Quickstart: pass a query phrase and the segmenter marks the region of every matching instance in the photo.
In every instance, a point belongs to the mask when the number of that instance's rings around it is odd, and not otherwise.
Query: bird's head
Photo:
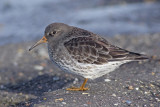
[[[44,35],[41,40],[40,40],[32,46],[29,50],[30,51],[37,46],[43,43],[45,43],[58,40],[60,38],[64,38],[62,37],[66,35],[65,34],[69,31],[69,29],[72,27],[65,24],[61,23],[53,23],[51,24],[46,27]]]

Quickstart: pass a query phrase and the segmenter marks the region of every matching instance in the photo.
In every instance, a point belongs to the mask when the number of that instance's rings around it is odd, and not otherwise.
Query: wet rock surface
[[[0,46],[0,107],[10,106],[11,107],[46,107],[46,106],[50,107],[61,106],[72,107],[79,106],[77,107],[92,106],[92,107],[97,106],[118,107],[135,106],[158,107],[160,104],[160,46],[160,34],[152,34],[154,35],[130,36],[120,36],[108,37],[107,39],[114,44],[134,52],[141,52],[151,56],[150,60],[143,62],[131,62],[123,65],[118,69],[102,77],[95,80],[89,80],[86,86],[90,88],[90,90],[82,92],[82,91],[77,92],[69,91],[64,90],[68,87],[75,86],[79,86],[83,83],[83,78],[76,75],[69,74],[64,72],[52,64],[48,57],[47,49],[45,45],[41,45],[34,50],[30,52],[28,50],[30,46],[34,44],[35,41],[31,42],[23,43],[12,44]]]

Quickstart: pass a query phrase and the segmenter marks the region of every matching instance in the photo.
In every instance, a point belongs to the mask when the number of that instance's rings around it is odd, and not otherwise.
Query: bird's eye
[[[47,35],[51,37],[51,36],[55,36],[53,35],[57,33],[58,32],[54,31],[47,34]]]
[[[56,31],[54,31],[53,34],[56,34]]]

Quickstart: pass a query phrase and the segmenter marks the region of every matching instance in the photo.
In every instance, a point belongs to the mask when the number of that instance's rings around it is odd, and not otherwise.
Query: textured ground
[[[111,40],[115,45],[119,45],[124,48],[132,51],[145,53],[153,57],[149,61],[143,62],[131,62],[123,65],[118,69],[104,76],[93,81],[88,81],[87,86],[91,89],[84,92],[78,92],[66,91],[65,88],[73,85],[75,86],[79,86],[83,83],[83,78],[75,75],[65,73],[53,65],[48,58],[48,55],[44,44],[40,46],[31,52],[28,51],[29,47],[35,42],[26,43],[10,44],[11,45],[0,46],[0,107],[10,106],[12,107],[16,106],[21,107],[51,107],[56,106],[75,107],[82,107],[89,106],[96,107],[100,106],[113,107],[117,106],[118,107],[134,106],[138,107],[156,107],[160,106],[160,54],[160,34],[152,34],[154,35],[134,36],[116,36],[112,38],[108,38],[110,42]]]

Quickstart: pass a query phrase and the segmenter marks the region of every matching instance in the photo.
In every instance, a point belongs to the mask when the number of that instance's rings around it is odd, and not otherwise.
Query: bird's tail
[[[146,55],[132,52],[129,52],[128,57],[129,58],[131,58],[133,60],[146,60],[150,58]]]

